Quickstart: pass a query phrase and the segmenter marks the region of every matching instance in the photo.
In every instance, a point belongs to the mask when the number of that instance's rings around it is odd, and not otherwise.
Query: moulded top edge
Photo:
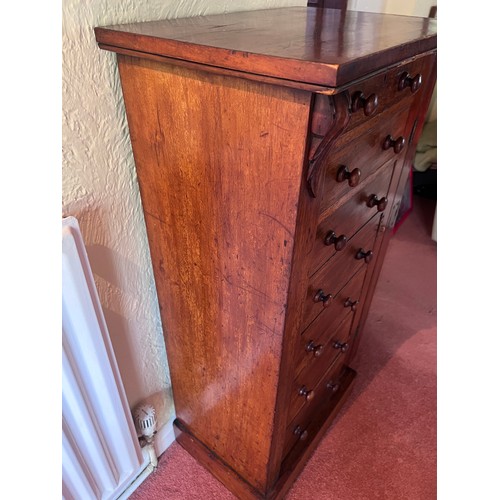
[[[96,40],[109,50],[124,49],[248,73],[330,87],[337,87],[397,62],[436,48],[437,42],[436,23],[434,19],[306,7],[291,7],[186,18],[146,22],[95,28]]]

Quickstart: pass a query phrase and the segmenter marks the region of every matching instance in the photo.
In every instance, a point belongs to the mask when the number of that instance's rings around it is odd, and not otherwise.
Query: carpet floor
[[[375,293],[356,360],[352,364],[358,373],[351,396],[287,495],[286,500],[372,500],[376,499],[399,500],[431,500],[437,497],[436,459],[436,301],[436,244],[430,237],[436,201],[415,197],[413,210],[392,239]],[[160,458],[158,469],[130,496],[132,500],[231,500],[236,498],[177,444],[173,443]]]

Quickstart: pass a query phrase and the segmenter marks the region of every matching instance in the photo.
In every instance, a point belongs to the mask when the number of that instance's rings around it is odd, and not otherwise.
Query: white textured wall
[[[130,406],[146,400],[157,408],[159,424],[163,425],[173,414],[168,368],[146,234],[118,74],[115,55],[98,49],[93,32],[93,27],[113,24],[293,5],[305,5],[306,0],[97,0],[91,1],[63,0],[62,72],[63,76],[63,167],[62,174],[63,214],[78,217]]]
[[[348,10],[371,12],[386,13],[390,14],[423,17],[427,17],[431,7],[437,5],[437,0],[348,0]]]

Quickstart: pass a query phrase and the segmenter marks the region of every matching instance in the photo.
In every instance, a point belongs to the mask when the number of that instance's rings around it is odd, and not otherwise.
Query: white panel
[[[69,441],[66,434],[63,429],[62,442],[62,492],[64,500],[94,500],[98,498],[95,494],[93,489],[88,480],[88,472],[83,461],[77,454],[73,443]]]
[[[68,463],[63,463],[63,492],[75,496],[74,488],[82,488],[75,498],[96,498],[105,499],[114,498],[117,492],[138,475],[143,465],[143,459],[128,406],[100,304],[76,218],[69,217],[63,220],[63,331],[62,335],[63,349],[63,454]],[[75,474],[82,475],[78,479]]]
[[[87,481],[92,484],[99,498],[107,497],[117,486],[118,474],[108,450],[104,449],[108,440],[106,436],[102,436],[100,430],[95,424],[95,417],[84,396],[85,387],[80,387],[69,363],[65,351],[63,342],[63,379],[62,383],[63,391],[62,407],[63,427],[63,432],[74,449],[80,460],[82,470],[86,471]]]
[[[384,12],[385,4],[385,0],[349,0],[348,2],[347,9],[350,10],[364,12],[372,12],[379,13]]]

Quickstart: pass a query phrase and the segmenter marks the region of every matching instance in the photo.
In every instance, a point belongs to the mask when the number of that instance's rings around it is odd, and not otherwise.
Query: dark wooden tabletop
[[[337,87],[377,70],[420,53],[435,49],[437,41],[436,23],[434,19],[306,7],[283,8],[168,20],[95,28],[96,38],[102,48],[111,50],[120,48],[229,69],[312,84]]]

